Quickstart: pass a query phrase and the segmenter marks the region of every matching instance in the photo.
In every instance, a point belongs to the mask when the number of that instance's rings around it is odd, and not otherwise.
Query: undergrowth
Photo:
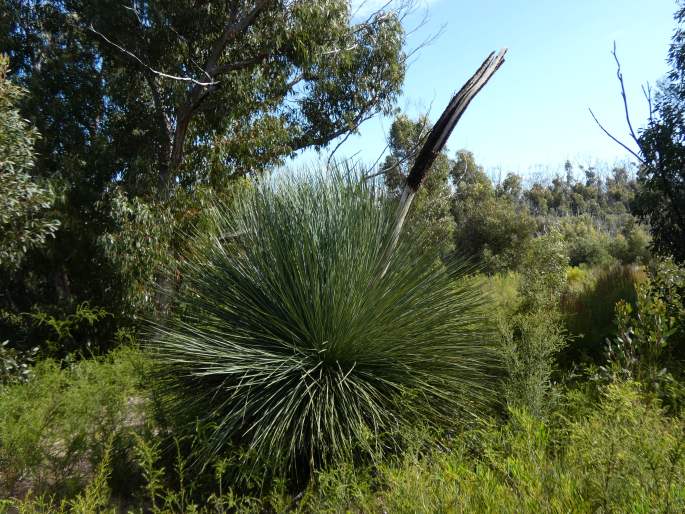
[[[111,472],[111,438],[106,446],[101,462],[88,486],[73,499],[58,501],[44,495],[6,502],[21,513],[142,512],[166,513],[187,512],[298,512],[302,513],[373,512],[490,512],[494,513],[581,512],[682,512],[685,508],[685,425],[682,419],[666,415],[657,401],[644,394],[638,383],[624,381],[601,388],[598,402],[577,390],[564,393],[560,407],[545,421],[521,409],[511,409],[504,425],[496,420],[441,439],[441,443],[430,447],[418,446],[370,467],[360,467],[343,463],[329,470],[319,472],[304,490],[294,495],[278,483],[254,496],[242,494],[223,478],[229,462],[216,461],[207,471],[215,480],[201,491],[192,490],[197,478],[185,465],[182,456],[167,469],[159,464],[159,446],[139,437],[136,442],[135,459],[145,478],[138,500],[123,507],[113,500],[108,482]],[[169,486],[169,476],[175,476],[173,488]]]

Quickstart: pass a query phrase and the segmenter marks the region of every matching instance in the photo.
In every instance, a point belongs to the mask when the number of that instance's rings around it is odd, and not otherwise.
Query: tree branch
[[[210,76],[214,76],[218,62],[228,43],[233,40],[239,35],[248,29],[256,20],[258,16],[273,0],[257,0],[254,8],[242,19],[234,23],[230,23],[226,25],[220,38],[214,43],[208,59],[203,70]]]
[[[213,81],[207,82],[199,81],[191,77],[172,75],[155,69],[150,66],[141,60],[137,55],[111,40],[107,36],[96,30],[92,24],[88,28],[89,30],[97,35],[107,43],[116,48],[121,52],[129,57],[150,72],[161,77],[168,79],[195,84],[197,86],[205,87],[217,84],[217,82]]]
[[[616,74],[620,84],[621,94],[624,108],[625,116],[631,137],[636,143],[640,147],[639,140],[636,135],[631,122],[626,94],[625,89],[624,83],[623,76],[619,59],[617,55],[616,43],[614,40],[612,54],[616,63],[617,68]]]
[[[381,168],[379,171],[364,176],[365,180],[386,174],[395,167],[398,167],[414,158],[422,147],[426,140],[430,132],[423,133],[428,125],[428,113],[424,116],[422,116],[422,123],[419,129],[419,134],[422,134],[417,141],[407,153],[406,155],[391,166]],[[390,145],[390,141],[389,140],[383,151],[379,156],[371,167],[372,169],[379,162],[383,155]]]
[[[330,166],[330,164],[334,156],[337,151],[348,139],[352,133],[350,130],[334,148],[329,155],[326,166],[328,169]]]
[[[229,63],[224,64],[216,67],[212,75],[216,77],[231,71],[236,71],[248,68],[255,65],[260,63],[267,59],[271,55],[268,53],[262,53],[258,55],[241,61],[237,61]],[[216,81],[215,84],[219,84]]]
[[[637,159],[642,164],[646,164],[646,161],[638,154],[617,138],[606,129],[599,121],[595,115],[591,108],[588,108],[590,113],[593,118],[595,122],[604,133],[615,142],[622,147]]]
[[[648,104],[649,116],[649,121],[651,125],[654,121],[654,117],[653,119],[654,113],[652,95],[652,91],[649,82],[642,85],[642,90],[646,100]]]

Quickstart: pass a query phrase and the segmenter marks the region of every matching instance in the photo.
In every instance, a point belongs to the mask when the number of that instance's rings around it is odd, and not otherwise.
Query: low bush
[[[126,447],[132,443],[126,433],[132,427],[141,423],[142,400],[138,388],[140,369],[144,362],[139,351],[122,349],[101,360],[84,360],[77,363],[58,363],[49,359],[35,365],[31,379],[24,383],[0,386],[0,497],[22,496],[31,491],[36,494],[48,492],[63,496],[70,496],[81,490],[103,459],[107,442],[111,437],[114,445],[111,464],[120,472],[123,465],[116,460],[126,457]],[[127,471],[123,470],[122,483],[128,480]]]
[[[595,378],[611,381],[629,378],[640,381],[652,392],[656,394],[675,412],[679,412],[685,404],[685,385],[682,381],[682,364],[685,357],[685,269],[668,259],[658,259],[649,269],[647,278],[636,285],[636,300],[632,305],[622,300],[615,304],[617,331],[616,337],[606,339],[605,352],[607,363],[599,367]]]
[[[576,364],[602,364],[604,357],[604,343],[607,337],[611,337],[615,332],[614,305],[621,300],[634,304],[636,298],[635,285],[645,279],[645,274],[642,268],[632,265],[615,265],[595,270],[579,284],[568,289],[561,297],[561,309],[569,336],[569,344],[559,357],[561,367],[569,368]]]
[[[99,438],[99,461],[79,483],[79,494],[65,500],[50,494],[28,494],[22,499],[0,500],[0,510],[27,514],[149,512],[156,514],[229,512],[244,513],[282,512],[317,513],[360,512],[467,512],[502,513],[572,512],[584,513],[609,512],[682,512],[685,508],[685,423],[681,417],[668,415],[652,395],[644,395],[642,386],[629,380],[599,387],[599,401],[577,390],[556,393],[560,400],[544,420],[522,408],[509,408],[507,422],[495,419],[466,428],[457,424],[451,434],[407,447],[404,452],[387,456],[371,465],[360,466],[347,461],[315,473],[312,481],[298,491],[291,491],[279,480],[249,494],[229,477],[232,468],[246,465],[238,460],[219,458],[208,461],[200,473],[190,463],[197,455],[182,453],[180,439],[171,449],[176,458],[165,463],[159,438],[135,436],[127,473],[143,476],[140,490],[123,500],[112,493],[112,481],[115,474],[116,432]],[[100,363],[112,372],[129,372],[110,363]],[[40,372],[35,380],[44,380],[45,372]],[[200,448],[193,440],[189,446]]]
[[[519,305],[514,312],[501,311],[498,317],[501,340],[500,348],[506,371],[503,394],[509,407],[523,408],[537,416],[544,416],[551,400],[550,393],[557,354],[567,344],[558,305],[559,297],[565,283],[568,259],[560,233],[553,231],[546,235],[539,237],[532,242],[523,257],[518,288]]]
[[[642,397],[635,383],[615,384],[603,390],[599,406],[574,406],[588,415],[568,420],[545,422],[523,410],[512,410],[508,424],[476,430],[454,440],[449,449],[420,454],[408,454],[397,461],[380,466],[372,473],[365,474],[344,468],[319,475],[317,488],[312,490],[301,512],[481,512],[486,513],[589,512],[682,512],[685,507],[685,425],[682,420],[666,417],[659,405]]]

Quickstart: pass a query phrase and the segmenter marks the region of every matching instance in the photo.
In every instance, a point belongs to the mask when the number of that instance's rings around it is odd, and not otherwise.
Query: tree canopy
[[[344,0],[270,0],[214,2],[136,0],[124,3],[111,0],[24,1],[7,0],[0,45],[10,53],[13,75],[31,91],[23,106],[42,134],[40,172],[87,179],[97,191],[113,180],[137,194],[164,193],[177,184],[189,187],[198,182],[219,181],[268,166],[302,148],[326,146],[333,138],[355,130],[362,121],[391,107],[404,79],[404,34],[397,12],[379,12],[360,22],[352,22],[349,3]]]
[[[31,248],[39,246],[58,229],[58,220],[51,219],[48,211],[54,200],[54,196],[49,188],[37,183],[29,174],[34,164],[35,157],[34,144],[38,134],[21,116],[15,105],[25,92],[9,81],[6,76],[8,64],[6,56],[0,54],[0,192],[0,270],[6,272],[19,266],[25,255]]]
[[[669,53],[670,72],[661,85],[653,105],[650,105],[650,121],[638,138],[643,164],[638,177],[642,187],[636,201],[636,212],[650,223],[655,248],[662,253],[671,254],[679,261],[685,261],[685,29],[683,25],[685,21],[685,2],[681,2],[679,10],[675,16],[678,26],[673,37]]]

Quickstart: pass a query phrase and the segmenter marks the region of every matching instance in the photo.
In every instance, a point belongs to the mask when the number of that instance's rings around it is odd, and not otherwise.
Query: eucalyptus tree
[[[645,127],[636,131],[631,120],[622,71],[615,44],[612,52],[617,68],[616,72],[620,87],[629,138],[628,143],[622,141],[606,129],[590,109],[591,114],[601,130],[609,137],[632,155],[639,164],[638,177],[639,187],[633,205],[633,212],[649,223],[653,247],[657,252],[672,256],[680,262],[685,261],[685,30],[685,2],[678,0],[679,7],[675,15],[677,25],[668,53],[668,61],[672,69],[660,83],[654,96],[649,85],[642,88],[648,103],[649,117]]]
[[[59,224],[56,220],[50,219],[49,209],[55,199],[50,188],[33,180],[29,173],[35,161],[34,142],[40,135],[19,114],[16,105],[24,92],[8,80],[6,75],[8,62],[6,56],[0,55],[0,246],[0,269],[5,274],[19,266],[28,251],[40,245],[57,230]],[[0,298],[5,293],[0,288]]]
[[[28,0],[0,0],[0,47],[10,55],[11,78],[28,90],[19,107],[43,136],[36,144],[37,159],[31,174],[52,179],[58,192],[58,217],[62,226],[44,252],[26,265],[33,281],[14,285],[16,296],[25,299],[24,311],[39,304],[67,313],[84,300],[118,313],[126,310],[123,302],[132,295],[120,288],[135,281],[123,276],[131,267],[116,266],[110,251],[149,263],[149,255],[174,251],[175,241],[168,241],[169,249],[158,244],[179,219],[186,220],[202,209],[196,196],[232,190],[235,178],[254,175],[302,149],[325,147],[333,138],[355,130],[365,119],[391,108],[401,88],[405,67],[403,16],[410,3],[399,3],[401,7],[357,18],[346,0]],[[140,290],[135,295],[150,298],[149,290]]]
[[[671,70],[662,84],[653,104],[650,101],[650,120],[637,139],[640,150],[642,166],[638,174],[638,180],[641,186],[635,201],[637,213],[649,222],[655,248],[662,253],[672,254],[677,261],[685,262],[685,2],[681,2],[675,18],[678,25],[674,34],[668,56]]]
[[[36,119],[44,138],[45,168],[54,171],[71,159],[84,159],[83,170],[125,182],[133,191],[165,193],[176,184],[190,185],[203,180],[218,180],[257,169],[305,147],[324,147],[334,138],[357,128],[362,121],[391,107],[404,80],[404,34],[401,24],[402,11],[377,12],[362,20],[354,20],[347,0],[243,0],[198,2],[194,0],[84,0],[44,1],[6,0],[4,47],[10,51],[14,73],[26,84],[32,96],[26,105],[26,114]]]

